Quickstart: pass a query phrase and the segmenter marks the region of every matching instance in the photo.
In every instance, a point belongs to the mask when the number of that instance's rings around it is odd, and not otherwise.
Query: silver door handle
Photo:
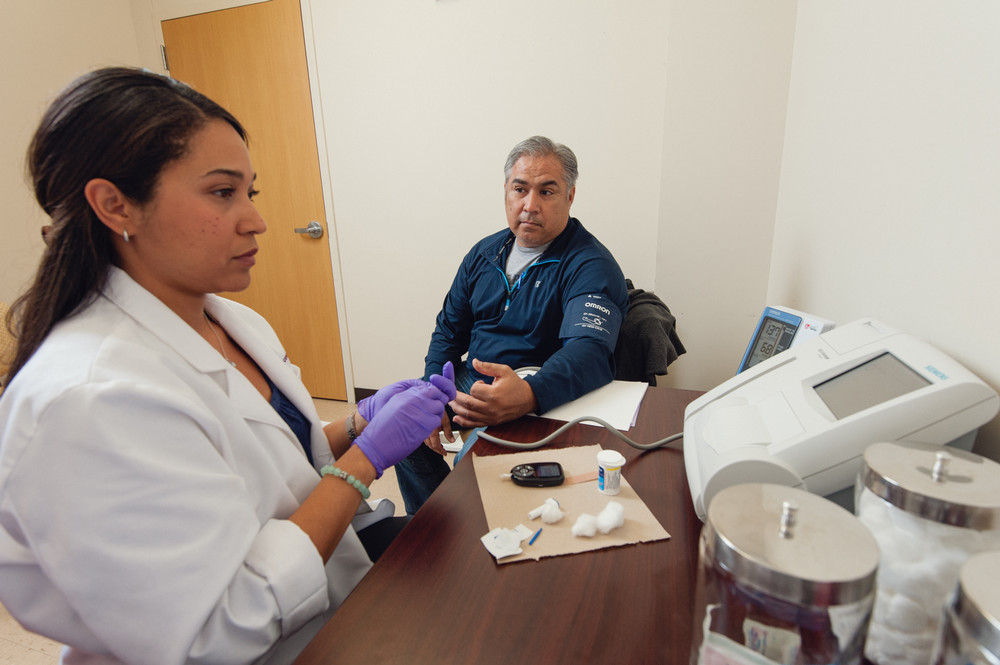
[[[322,225],[315,221],[311,221],[305,228],[295,228],[294,231],[297,234],[306,234],[315,239],[321,238],[324,232]]]

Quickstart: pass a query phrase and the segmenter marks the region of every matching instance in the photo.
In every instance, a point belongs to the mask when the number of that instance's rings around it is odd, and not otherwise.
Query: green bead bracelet
[[[363,498],[367,500],[371,495],[370,489],[362,482],[354,476],[335,466],[326,465],[320,469],[321,476],[332,475],[336,476],[344,480],[353,487],[361,494]]]

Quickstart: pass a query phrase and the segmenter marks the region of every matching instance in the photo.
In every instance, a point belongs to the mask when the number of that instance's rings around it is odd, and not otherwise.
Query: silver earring
[[[130,243],[130,238],[127,229],[123,229],[123,238],[126,243]]]

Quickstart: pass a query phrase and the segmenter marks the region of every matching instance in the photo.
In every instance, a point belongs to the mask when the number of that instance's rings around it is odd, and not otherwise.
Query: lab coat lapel
[[[241,348],[254,360],[265,375],[302,411],[302,406],[290,393],[292,389],[289,379],[292,370],[277,357],[277,350],[266,343],[230,305],[227,301],[217,296],[210,296],[206,302],[206,310]],[[261,413],[255,410],[245,414],[247,418],[269,422],[276,418],[283,423],[275,411],[269,408]],[[237,381],[232,381],[230,392],[236,398]],[[238,383],[245,383],[255,394],[260,395],[248,381]],[[303,410],[307,415],[309,410]]]
[[[228,392],[225,371],[229,366],[223,357],[211,345],[161,301],[137,283],[120,268],[111,267],[103,294],[142,327],[183,358],[201,373],[222,373],[220,386]]]
[[[206,304],[206,309],[246,353],[251,356],[261,369],[271,380],[303,413],[308,415],[312,409],[311,398],[292,368],[287,357],[279,354],[282,350],[268,343],[232,308],[231,303],[217,296],[210,296]]]
[[[324,464],[332,459],[327,440],[311,397],[271,329],[258,331],[247,322],[236,309],[240,305],[216,296],[209,296],[205,306],[209,314],[217,320],[227,332],[255,361],[272,382],[312,423],[311,440],[313,458],[317,464]],[[267,422],[273,422],[272,418],[277,418],[280,427],[285,425],[275,410],[269,408]],[[246,414],[246,418],[256,418],[259,414],[255,412]],[[261,333],[266,333],[268,337],[275,337],[270,343]]]
[[[190,364],[195,370],[208,376],[228,395],[244,419],[262,422],[285,430],[294,438],[284,421],[247,379],[229,365],[219,352],[161,301],[134,281],[123,270],[112,267],[103,294],[135,321]],[[227,301],[216,296],[210,296],[206,306],[210,313],[251,356],[283,392],[288,381],[285,377],[290,368],[282,368],[274,350],[269,349],[241,318],[225,305]]]

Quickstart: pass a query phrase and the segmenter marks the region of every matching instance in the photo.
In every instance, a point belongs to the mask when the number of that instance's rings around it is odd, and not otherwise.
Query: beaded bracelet
[[[355,428],[354,417],[357,412],[353,412],[345,421],[346,428],[346,432],[349,438],[350,442],[354,442],[358,435]]]
[[[368,499],[371,495],[370,489],[363,483],[354,476],[339,468],[334,466],[327,465],[320,469],[321,476],[332,475],[336,476],[344,480],[358,491],[364,499]]]

